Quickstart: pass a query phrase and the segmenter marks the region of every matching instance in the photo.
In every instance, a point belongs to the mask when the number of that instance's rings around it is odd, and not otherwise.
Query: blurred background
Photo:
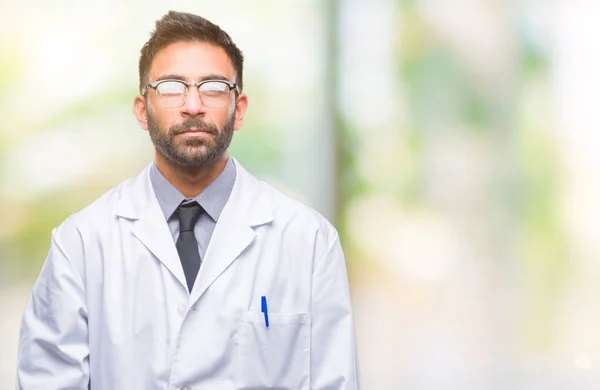
[[[136,175],[153,157],[152,144],[133,118],[132,101],[137,92],[139,52],[158,18],[171,9],[201,14],[225,29],[245,54],[245,91],[251,99],[244,128],[235,135],[231,153],[253,173],[313,206],[333,222],[343,238],[353,298],[363,389],[600,389],[600,150],[598,94],[600,87],[600,2],[592,0],[339,0],[116,1],[90,2],[30,0],[0,2],[0,390],[13,388],[20,316],[49,247],[51,229],[125,178]]]

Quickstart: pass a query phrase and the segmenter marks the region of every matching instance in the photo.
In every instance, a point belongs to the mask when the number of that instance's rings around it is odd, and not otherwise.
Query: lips
[[[201,136],[204,134],[210,134],[214,136],[218,136],[218,129],[211,123],[207,122],[197,119],[189,119],[178,125],[172,126],[170,129],[170,133],[174,136],[186,134],[184,135],[189,136]]]
[[[213,132],[208,130],[202,129],[203,128],[191,127],[193,128],[186,129],[182,131],[179,133],[177,134],[197,135],[206,134],[213,134]]]
[[[182,132],[184,133],[210,133],[210,132],[200,128],[194,127],[187,129]]]

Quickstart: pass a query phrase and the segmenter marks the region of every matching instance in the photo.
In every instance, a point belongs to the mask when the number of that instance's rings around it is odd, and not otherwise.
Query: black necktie
[[[203,209],[196,201],[188,203],[183,203],[178,207],[179,227],[179,235],[176,246],[182,265],[190,293],[200,267],[201,260],[195,235],[194,234],[194,227]]]

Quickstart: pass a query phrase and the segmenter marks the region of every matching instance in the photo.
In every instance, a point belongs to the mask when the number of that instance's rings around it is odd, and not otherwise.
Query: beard
[[[160,128],[150,113],[147,111],[148,129],[151,140],[157,150],[166,158],[172,162],[180,166],[190,168],[206,166],[211,164],[227,150],[233,137],[235,117],[235,112],[233,112],[228,121],[220,131],[215,124],[196,118],[190,118],[186,120],[180,125],[171,126],[167,131],[160,129]],[[176,137],[183,133],[194,127],[211,134],[214,137],[202,138],[192,138]]]

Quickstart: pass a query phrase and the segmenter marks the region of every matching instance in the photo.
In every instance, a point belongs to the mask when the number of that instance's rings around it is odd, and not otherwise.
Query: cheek
[[[229,114],[229,110],[221,109],[218,113],[216,112],[211,116],[206,118],[206,121],[210,122],[215,125],[221,130],[225,126],[228,121],[230,116]]]
[[[167,112],[162,108],[156,109],[155,107],[151,107],[147,109],[147,115],[152,118],[158,127],[163,130],[168,129],[175,124],[176,120],[176,115],[172,112]]]

